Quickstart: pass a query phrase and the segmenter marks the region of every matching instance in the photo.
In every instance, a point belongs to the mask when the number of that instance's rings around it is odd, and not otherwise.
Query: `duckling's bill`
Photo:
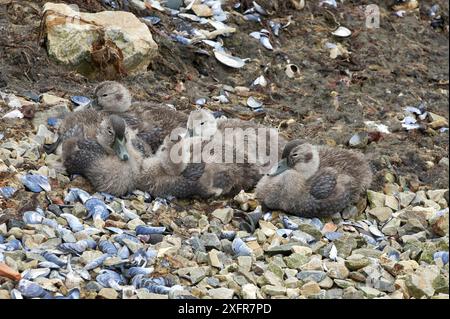
[[[116,137],[114,143],[113,148],[119,158],[123,161],[127,161],[129,158],[130,157],[127,150],[125,143],[125,138],[120,138]]]
[[[288,166],[287,159],[282,159],[278,164],[274,166],[268,174],[268,176],[276,176],[282,173],[288,169]]]

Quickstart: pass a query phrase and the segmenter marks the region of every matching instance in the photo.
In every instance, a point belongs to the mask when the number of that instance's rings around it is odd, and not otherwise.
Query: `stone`
[[[293,246],[291,250],[292,250],[293,253],[297,253],[308,257],[312,255],[312,249],[310,247],[300,246]]]
[[[317,282],[311,281],[306,283],[300,288],[300,294],[303,296],[307,297],[319,294],[321,290],[321,289]]]
[[[369,210],[368,213],[373,216],[380,222],[384,223],[385,222],[391,217],[393,212],[391,208],[387,207],[376,207],[374,208]]]
[[[284,258],[284,260],[287,266],[288,267],[292,269],[300,269],[302,265],[306,264],[310,259],[310,258],[302,254],[296,253],[294,253],[289,256]]]
[[[361,291],[353,287],[350,287],[343,290],[343,294],[342,298],[345,299],[364,299],[364,293]]]
[[[334,279],[334,283],[339,287],[343,289],[350,287],[354,287],[355,285],[355,283],[349,280]]]
[[[213,12],[211,8],[205,4],[196,4],[192,5],[192,10],[197,16],[202,17],[209,17],[213,16]]]
[[[270,237],[274,235],[276,233],[277,229],[272,223],[261,220],[259,222],[260,228],[264,234],[265,236]]]
[[[355,238],[346,236],[342,236],[344,237],[338,239],[333,242],[336,247],[338,254],[338,256],[343,258],[347,258],[357,246],[358,244]]]
[[[316,282],[320,282],[324,280],[327,277],[325,272],[321,271],[317,271],[312,270],[308,271],[302,271],[297,274],[297,278],[302,281],[305,282],[313,281]]]
[[[325,277],[322,281],[319,282],[319,286],[324,289],[329,289],[334,285],[334,281],[330,278],[329,277]]]
[[[203,242],[204,247],[208,250],[214,249],[221,250],[221,243],[217,235],[213,233],[206,233],[202,235],[201,239]]]
[[[11,298],[10,294],[8,290],[0,289],[0,300],[11,299]]]
[[[94,75],[98,67],[92,60],[96,55],[91,52],[94,44],[102,39],[101,33],[104,33],[104,37],[110,41],[110,45],[104,45],[99,48],[116,55],[123,54],[123,59],[121,65],[112,63],[102,67],[117,78],[123,72],[133,74],[146,72],[148,66],[157,53],[158,46],[153,39],[148,27],[143,23],[132,13],[123,11],[104,11],[96,13],[90,13],[80,12],[65,4],[45,3],[43,10],[45,19],[44,24],[46,32],[48,54],[60,63],[74,67],[81,73],[87,76]],[[118,66],[122,67],[122,72]],[[60,17],[69,17],[64,19]]]
[[[286,294],[286,288],[281,286],[266,285],[262,287],[262,293],[263,291],[266,295],[273,296],[281,296]]]
[[[401,192],[403,193],[399,193],[399,197],[401,208],[404,208],[408,206],[414,199],[416,195],[412,192]]]
[[[394,236],[396,235],[401,224],[401,220],[398,218],[392,218],[390,221],[385,224],[381,230],[383,234],[387,235],[388,236]]]
[[[243,299],[256,299],[257,297],[258,287],[252,284],[246,284],[242,286],[241,294]]]
[[[437,266],[427,266],[429,267],[418,268],[415,273],[410,274],[406,276],[405,283],[407,288],[410,295],[418,299],[424,296],[427,297],[431,297],[435,294],[435,289],[433,285],[434,280],[439,276],[439,270]]]
[[[168,295],[151,293],[146,289],[144,288],[140,289],[137,289],[136,291],[136,295],[138,299],[168,299]]]
[[[317,241],[321,239],[322,237],[323,236],[321,231],[314,226],[310,224],[300,224],[298,229],[312,236]]]
[[[328,270],[327,273],[328,276],[333,279],[346,279],[349,275],[349,270],[344,266],[346,265],[342,262],[329,262],[329,261],[325,263],[325,264]]]
[[[209,264],[213,267],[221,269],[223,268],[223,264],[222,263],[219,259],[218,254],[219,253],[217,250],[213,249],[208,254]]]
[[[361,255],[351,255],[346,261],[345,259],[345,264],[348,269],[352,271],[358,270],[365,267],[369,265],[370,263],[369,259],[364,257]]]
[[[104,299],[117,299],[119,295],[114,289],[110,288],[104,288],[100,290],[98,294],[98,297],[100,297]]]
[[[133,230],[135,230],[137,226],[144,225],[146,224],[141,220],[142,219],[136,218],[131,220],[127,223],[127,225],[128,229]]]
[[[236,259],[238,260],[238,265],[244,269],[244,270],[249,271],[250,271],[252,266],[253,260],[251,256],[240,256]]]
[[[216,209],[211,215],[216,218],[220,220],[223,224],[228,224],[232,220],[234,211],[232,208],[228,207],[224,208]]]
[[[432,224],[431,224],[433,232],[438,235],[443,237],[449,234],[449,215],[448,210],[445,214],[432,221]]]
[[[380,207],[384,207],[385,203],[385,199],[386,195],[382,193],[376,192],[369,190],[367,192],[368,201],[369,201],[370,208]]]
[[[234,294],[234,291],[231,289],[220,287],[222,288],[216,288],[208,290],[208,295],[213,299],[232,299]]]
[[[209,267],[194,267],[194,268],[190,270],[190,278],[192,283],[195,284],[199,282],[207,276],[208,270]]]
[[[371,299],[383,296],[384,294],[384,293],[374,288],[366,286],[362,286],[362,287],[358,288],[363,292],[364,296],[370,299]]]

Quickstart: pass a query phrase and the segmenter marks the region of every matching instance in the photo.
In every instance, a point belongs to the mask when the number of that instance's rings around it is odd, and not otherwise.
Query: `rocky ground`
[[[448,1],[420,1],[420,7],[399,17],[390,7],[389,1],[380,6],[381,24],[377,29],[366,29],[363,5],[371,4],[366,1],[346,1],[335,8],[308,1],[302,10],[283,5],[259,23],[245,20],[240,10],[233,10],[231,2],[223,7],[230,15],[226,23],[238,30],[223,40],[223,46],[235,56],[251,59],[242,69],[232,69],[198,50],[211,50],[204,44],[183,45],[169,36],[197,25],[157,11],[150,13],[162,20],[149,28],[160,50],[146,73],[121,79],[131,90],[136,100],[149,100],[172,105],[185,113],[193,109],[199,98],[205,98],[207,107],[233,117],[256,121],[278,128],[288,138],[305,138],[317,143],[340,147],[358,147],[372,163],[375,178],[365,202],[327,219],[304,219],[278,212],[261,214],[252,193],[210,201],[157,199],[138,191],[122,199],[96,193],[82,177],[71,177],[66,174],[58,156],[45,154],[41,146],[54,140],[54,123],[47,118],[72,110],[71,96],[89,96],[100,79],[85,77],[49,58],[39,35],[43,1],[22,1],[0,0],[0,177],[0,275],[0,298],[66,297],[101,298],[448,298],[448,200],[448,85]],[[274,50],[268,50],[248,34],[269,27],[268,20],[290,23],[278,36],[269,35]],[[432,4],[439,4],[444,21],[443,28],[436,27],[428,13]],[[79,5],[82,11],[97,12],[105,9],[99,1],[70,1]],[[350,37],[341,39],[330,35],[339,23],[353,31]],[[245,105],[249,95],[263,101],[263,112],[255,112]],[[342,55],[333,58],[327,42],[340,46]],[[299,71],[292,79],[286,73],[287,64],[295,64]],[[262,74],[268,86],[250,86]],[[223,104],[212,98],[228,93],[229,103]],[[131,7],[139,18],[150,14]],[[25,118],[14,118],[14,111],[19,111]],[[44,176],[42,180],[33,180],[34,173]],[[259,2],[268,9],[268,1]]]

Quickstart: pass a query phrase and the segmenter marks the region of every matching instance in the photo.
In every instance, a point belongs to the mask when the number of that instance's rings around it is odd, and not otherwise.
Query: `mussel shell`
[[[144,235],[157,234],[161,234],[165,232],[166,231],[166,227],[158,227],[143,225],[138,225],[135,230],[137,236],[138,235]]]
[[[10,198],[16,193],[17,189],[13,187],[7,186],[3,187],[0,187],[0,197],[8,199]]]
[[[34,211],[27,211],[23,213],[23,221],[27,224],[41,224],[44,218],[43,216],[38,213]]]
[[[26,188],[33,192],[38,193],[42,191],[50,191],[51,189],[48,179],[46,176],[35,174],[37,175],[28,174],[26,175],[21,177],[21,181]]]
[[[86,219],[88,218],[95,217],[93,218],[99,217],[103,220],[106,220],[109,216],[109,212],[108,208],[104,202],[97,198],[93,198],[95,197],[89,199],[85,202],[85,206],[88,212],[88,217],[87,215]]]
[[[252,252],[252,251],[242,239],[238,237],[237,237],[233,240],[232,245],[232,249],[236,256],[251,256]]]
[[[110,242],[106,240],[101,240],[100,242],[99,240],[98,246],[101,251],[106,254],[112,255],[116,255],[118,253],[118,249]]]
[[[40,285],[25,279],[23,279],[19,281],[18,285],[18,289],[21,294],[25,297],[32,298],[41,298],[49,294],[40,286]]]

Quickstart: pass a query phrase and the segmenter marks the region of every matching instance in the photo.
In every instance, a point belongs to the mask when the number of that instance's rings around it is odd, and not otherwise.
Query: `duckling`
[[[186,136],[174,138],[167,137],[155,156],[144,160],[142,174],[139,185],[139,189],[147,191],[156,196],[166,197],[170,195],[180,198],[197,197],[203,198],[216,197],[224,195],[234,195],[243,189],[248,191],[254,187],[262,175],[258,166],[247,162],[241,163],[227,163],[223,161],[223,144],[203,140],[201,137],[191,137]],[[207,147],[213,153],[205,151]]]
[[[63,162],[67,170],[71,174],[80,174],[87,178],[97,191],[109,193],[117,196],[121,196],[127,194],[135,189],[135,182],[140,171],[143,155],[135,146],[136,135],[134,131],[126,128],[126,124],[123,119],[115,115],[111,115],[111,127],[106,130],[100,129],[95,139],[72,137],[64,141],[62,146]],[[110,133],[112,129],[113,134]]]
[[[283,210],[289,213],[306,217],[331,215],[342,210],[349,205],[358,201],[362,193],[366,191],[372,182],[372,172],[362,153],[352,151],[321,146],[312,145],[300,140],[295,140],[288,143],[283,151],[282,159],[272,172],[262,178],[256,186],[256,195],[266,208]]]
[[[154,196],[159,197],[164,197],[173,196],[178,198],[205,197],[205,189],[198,181],[204,172],[204,163],[189,163],[189,153],[190,151],[180,145],[182,139],[178,136],[175,137],[171,135],[167,136],[155,155],[145,158],[142,164],[142,168],[141,173],[137,181],[137,188],[148,192]],[[171,156],[179,157],[175,159]],[[177,155],[174,154],[178,150]]]
[[[106,112],[120,114],[125,120],[127,125],[138,132],[138,136],[150,146],[154,154],[162,144],[165,137],[178,127],[185,126],[187,121],[187,115],[174,109],[153,103],[145,102],[136,102],[132,103],[130,94],[128,89],[120,83],[113,81],[107,81],[102,83],[95,89],[95,104],[101,110]]]
[[[275,129],[270,129],[257,123],[235,119],[230,119],[223,117],[216,119],[212,112],[206,109],[201,109],[190,112],[187,122],[187,127],[189,136],[198,136],[205,140],[220,142],[225,146],[237,147],[241,149],[240,156],[244,155],[247,159],[256,157],[260,168],[267,171],[270,167],[278,161],[282,154],[283,149],[287,142]],[[256,147],[259,151],[263,146],[266,153],[260,152],[257,153]],[[250,145],[251,141],[256,145]],[[265,145],[261,143],[265,140]],[[275,148],[276,152],[272,152]]]
[[[82,111],[74,112],[65,117],[58,129],[58,137],[57,141],[49,145],[44,145],[45,151],[48,153],[54,153],[61,154],[62,144],[67,140],[75,137],[79,139],[84,138],[97,140],[100,145],[106,148],[109,148],[109,139],[113,138],[115,130],[121,130],[122,120],[116,115],[111,115],[91,109],[87,109]],[[139,146],[143,152],[147,152],[142,144]]]

